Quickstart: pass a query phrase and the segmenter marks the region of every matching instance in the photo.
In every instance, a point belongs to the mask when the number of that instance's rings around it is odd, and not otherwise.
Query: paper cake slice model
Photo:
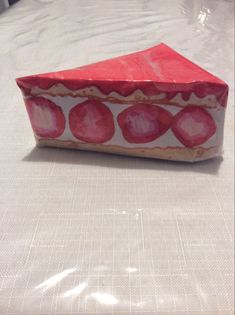
[[[24,100],[38,146],[51,146],[104,152],[172,160],[193,161],[208,159],[220,155],[222,150],[225,108],[227,103],[228,87],[226,83],[191,62],[163,43],[152,48],[101,62],[69,70],[29,76],[23,77],[16,80],[23,94]]]

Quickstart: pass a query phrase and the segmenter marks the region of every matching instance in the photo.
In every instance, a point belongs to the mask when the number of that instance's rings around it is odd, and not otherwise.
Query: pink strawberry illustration
[[[105,142],[109,140],[113,137],[115,130],[112,112],[110,110],[107,106],[100,102],[95,100],[88,100],[72,108],[69,114],[69,123],[71,131],[76,138],[82,141],[90,143],[101,143]]]
[[[119,114],[117,120],[123,134],[123,137],[130,143],[145,143],[150,142],[158,138],[166,132],[169,128],[171,124],[172,120],[172,114],[158,106],[154,105],[138,103],[128,108]]]
[[[179,112],[173,119],[172,130],[179,141],[187,147],[191,148],[202,144],[212,137],[216,130],[216,125],[213,119],[209,113],[204,109],[198,106],[193,105],[189,105],[184,109]]]
[[[26,99],[25,102],[28,114],[30,118],[31,124],[35,134],[41,137],[52,138],[56,138],[60,136],[64,132],[65,126],[65,118],[61,108],[48,99],[41,97],[32,97],[34,98]]]

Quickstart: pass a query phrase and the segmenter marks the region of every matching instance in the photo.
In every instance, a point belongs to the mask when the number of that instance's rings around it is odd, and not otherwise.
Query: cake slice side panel
[[[188,132],[182,134],[185,138],[180,138],[177,133],[177,128],[173,129],[174,122],[177,117],[184,109],[178,106],[169,106],[159,103],[121,103],[119,104],[107,101],[93,101],[85,97],[57,96],[50,96],[46,94],[36,97],[44,98],[61,109],[66,121],[64,133],[55,138],[40,135],[34,130],[37,141],[39,145],[46,145],[73,148],[77,148],[114,153],[178,160],[198,160],[215,156],[221,153],[223,130],[224,108],[220,106],[202,109],[201,107],[193,105],[193,110],[188,114],[181,115],[180,126],[178,133],[182,133],[182,129]],[[25,100],[26,104],[35,101],[35,97],[26,96]],[[129,129],[130,138],[126,137],[124,129]],[[190,146],[190,136],[197,140],[193,146],[193,141]],[[195,125],[191,130],[187,130],[193,122]],[[120,122],[120,116],[124,117],[123,121],[124,125]],[[207,128],[208,120],[213,128]],[[77,117],[74,116],[75,110],[77,109]],[[197,113],[197,108],[201,109],[200,113]],[[73,123],[70,122],[72,117]],[[185,108],[189,108],[189,104]]]

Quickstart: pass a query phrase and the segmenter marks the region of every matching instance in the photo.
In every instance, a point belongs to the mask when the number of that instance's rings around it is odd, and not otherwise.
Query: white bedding
[[[233,315],[233,187],[234,100],[233,63],[233,1],[203,0],[118,0],[21,0],[0,15],[0,84],[1,88],[0,141],[1,145],[0,164],[0,315],[30,314],[91,315],[95,314],[192,315]],[[217,159],[192,165],[186,164],[56,149],[36,148],[29,122],[19,90],[14,81],[15,77],[37,73],[70,68],[153,46],[160,42],[164,42],[223,79],[231,86],[226,118],[224,149],[224,160]]]

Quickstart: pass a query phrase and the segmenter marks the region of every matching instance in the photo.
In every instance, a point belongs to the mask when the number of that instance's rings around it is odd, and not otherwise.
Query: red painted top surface
[[[58,83],[62,83],[68,88],[72,90],[94,85],[99,88],[102,92],[107,94],[113,91],[115,91],[122,95],[126,96],[133,92],[137,89],[141,89],[146,95],[152,95],[164,92],[170,100],[176,93],[181,92],[184,99],[187,100],[193,91],[199,97],[203,97],[209,94],[215,95],[222,106],[226,106],[228,87],[226,83],[193,63],[163,43],[149,49],[88,65],[74,69],[23,77],[17,79],[17,83],[26,93],[30,93],[31,88],[37,86],[43,89],[47,89]]]

